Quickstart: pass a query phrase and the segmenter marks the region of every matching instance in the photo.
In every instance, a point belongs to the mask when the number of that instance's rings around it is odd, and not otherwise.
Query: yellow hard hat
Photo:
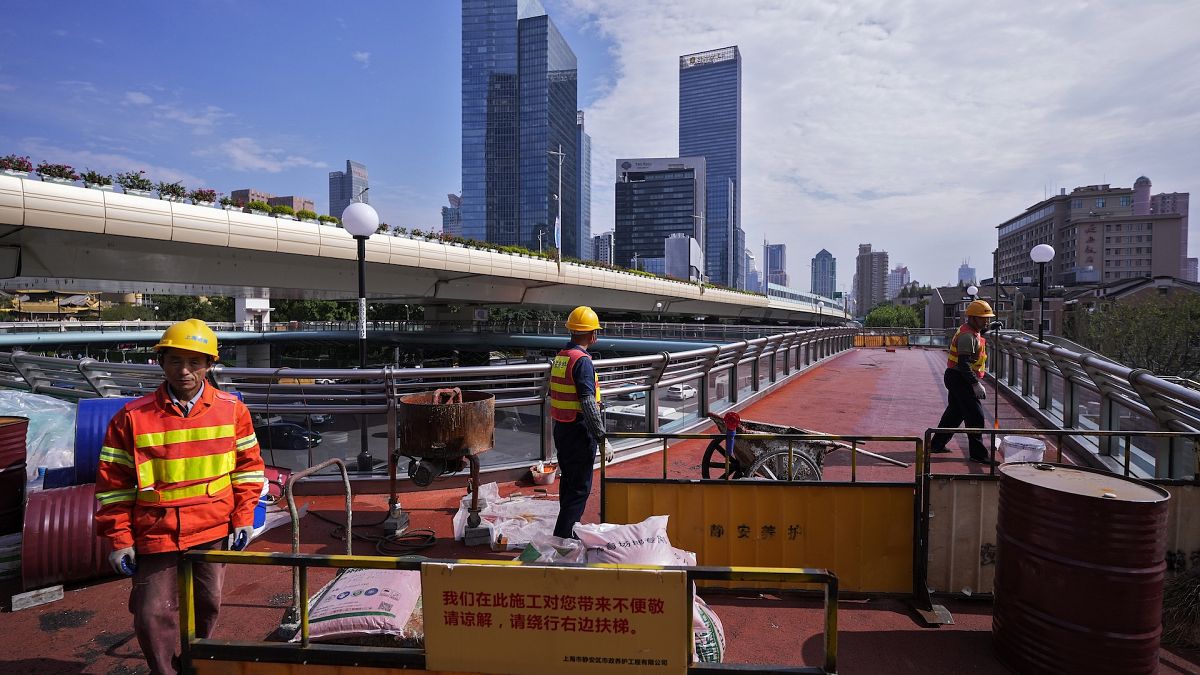
[[[168,327],[153,349],[158,350],[172,348],[190,351],[205,354],[218,359],[218,346],[216,334],[202,321],[194,318],[178,322]]]
[[[573,332],[589,332],[601,329],[598,317],[595,311],[591,308],[587,306],[579,306],[572,311],[568,317],[565,324],[567,329]]]
[[[995,315],[989,303],[983,300],[977,299],[970,303],[966,311],[967,317],[983,317],[985,318],[994,317]]]

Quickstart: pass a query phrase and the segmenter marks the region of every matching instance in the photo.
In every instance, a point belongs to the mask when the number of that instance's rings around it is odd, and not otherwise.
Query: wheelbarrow
[[[704,453],[701,466],[702,478],[787,480],[798,481],[818,481],[822,479],[824,456],[838,449],[846,449],[870,456],[898,466],[909,467],[907,463],[858,448],[848,443],[832,440],[744,439],[739,436],[735,437],[733,454],[730,458],[727,448],[728,428],[723,418],[714,414],[708,414],[724,437],[712,440]],[[818,435],[822,432],[802,428],[741,419],[737,427],[738,434]]]

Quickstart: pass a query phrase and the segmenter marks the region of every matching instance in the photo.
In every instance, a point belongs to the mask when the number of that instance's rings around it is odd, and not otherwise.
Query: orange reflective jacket
[[[987,359],[986,348],[986,339],[968,324],[964,324],[957,330],[950,343],[947,367],[952,369],[957,366],[959,359],[959,351],[958,346],[959,338],[964,335],[973,335],[978,345],[977,359],[970,366],[979,378],[983,378]]]
[[[552,363],[550,382],[550,394],[551,416],[553,420],[567,423],[576,421],[578,413],[581,409],[580,395],[575,383],[574,374],[575,364],[582,358],[590,359],[590,355],[582,347],[560,350]],[[595,376],[595,397],[598,404],[601,399],[598,376]]]
[[[166,382],[155,392],[128,403],[110,422],[99,459],[96,490],[100,508],[95,517],[98,534],[109,538],[115,549],[133,546],[139,553],[156,553],[182,550],[226,536],[236,527],[250,525],[266,474],[249,411],[237,397],[208,384],[186,418],[172,405]]]

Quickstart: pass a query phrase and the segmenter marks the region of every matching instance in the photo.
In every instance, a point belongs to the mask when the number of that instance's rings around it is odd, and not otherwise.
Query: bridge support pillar
[[[237,361],[239,367],[256,368],[271,368],[271,346],[268,344],[255,344],[253,345],[238,346],[235,353]]]

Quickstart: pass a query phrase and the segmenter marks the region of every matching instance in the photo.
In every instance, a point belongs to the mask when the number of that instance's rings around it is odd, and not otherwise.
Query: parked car
[[[677,384],[669,387],[665,397],[669,399],[680,400],[685,400],[697,396],[697,389],[689,385]]]
[[[322,438],[320,433],[306,428],[301,425],[292,422],[278,421],[255,427],[255,433],[261,449],[288,450],[304,450],[318,446],[321,442]]]
[[[645,399],[647,395],[647,391],[637,391],[633,392],[625,392],[617,395],[616,398],[620,400],[627,400],[629,401]]]

